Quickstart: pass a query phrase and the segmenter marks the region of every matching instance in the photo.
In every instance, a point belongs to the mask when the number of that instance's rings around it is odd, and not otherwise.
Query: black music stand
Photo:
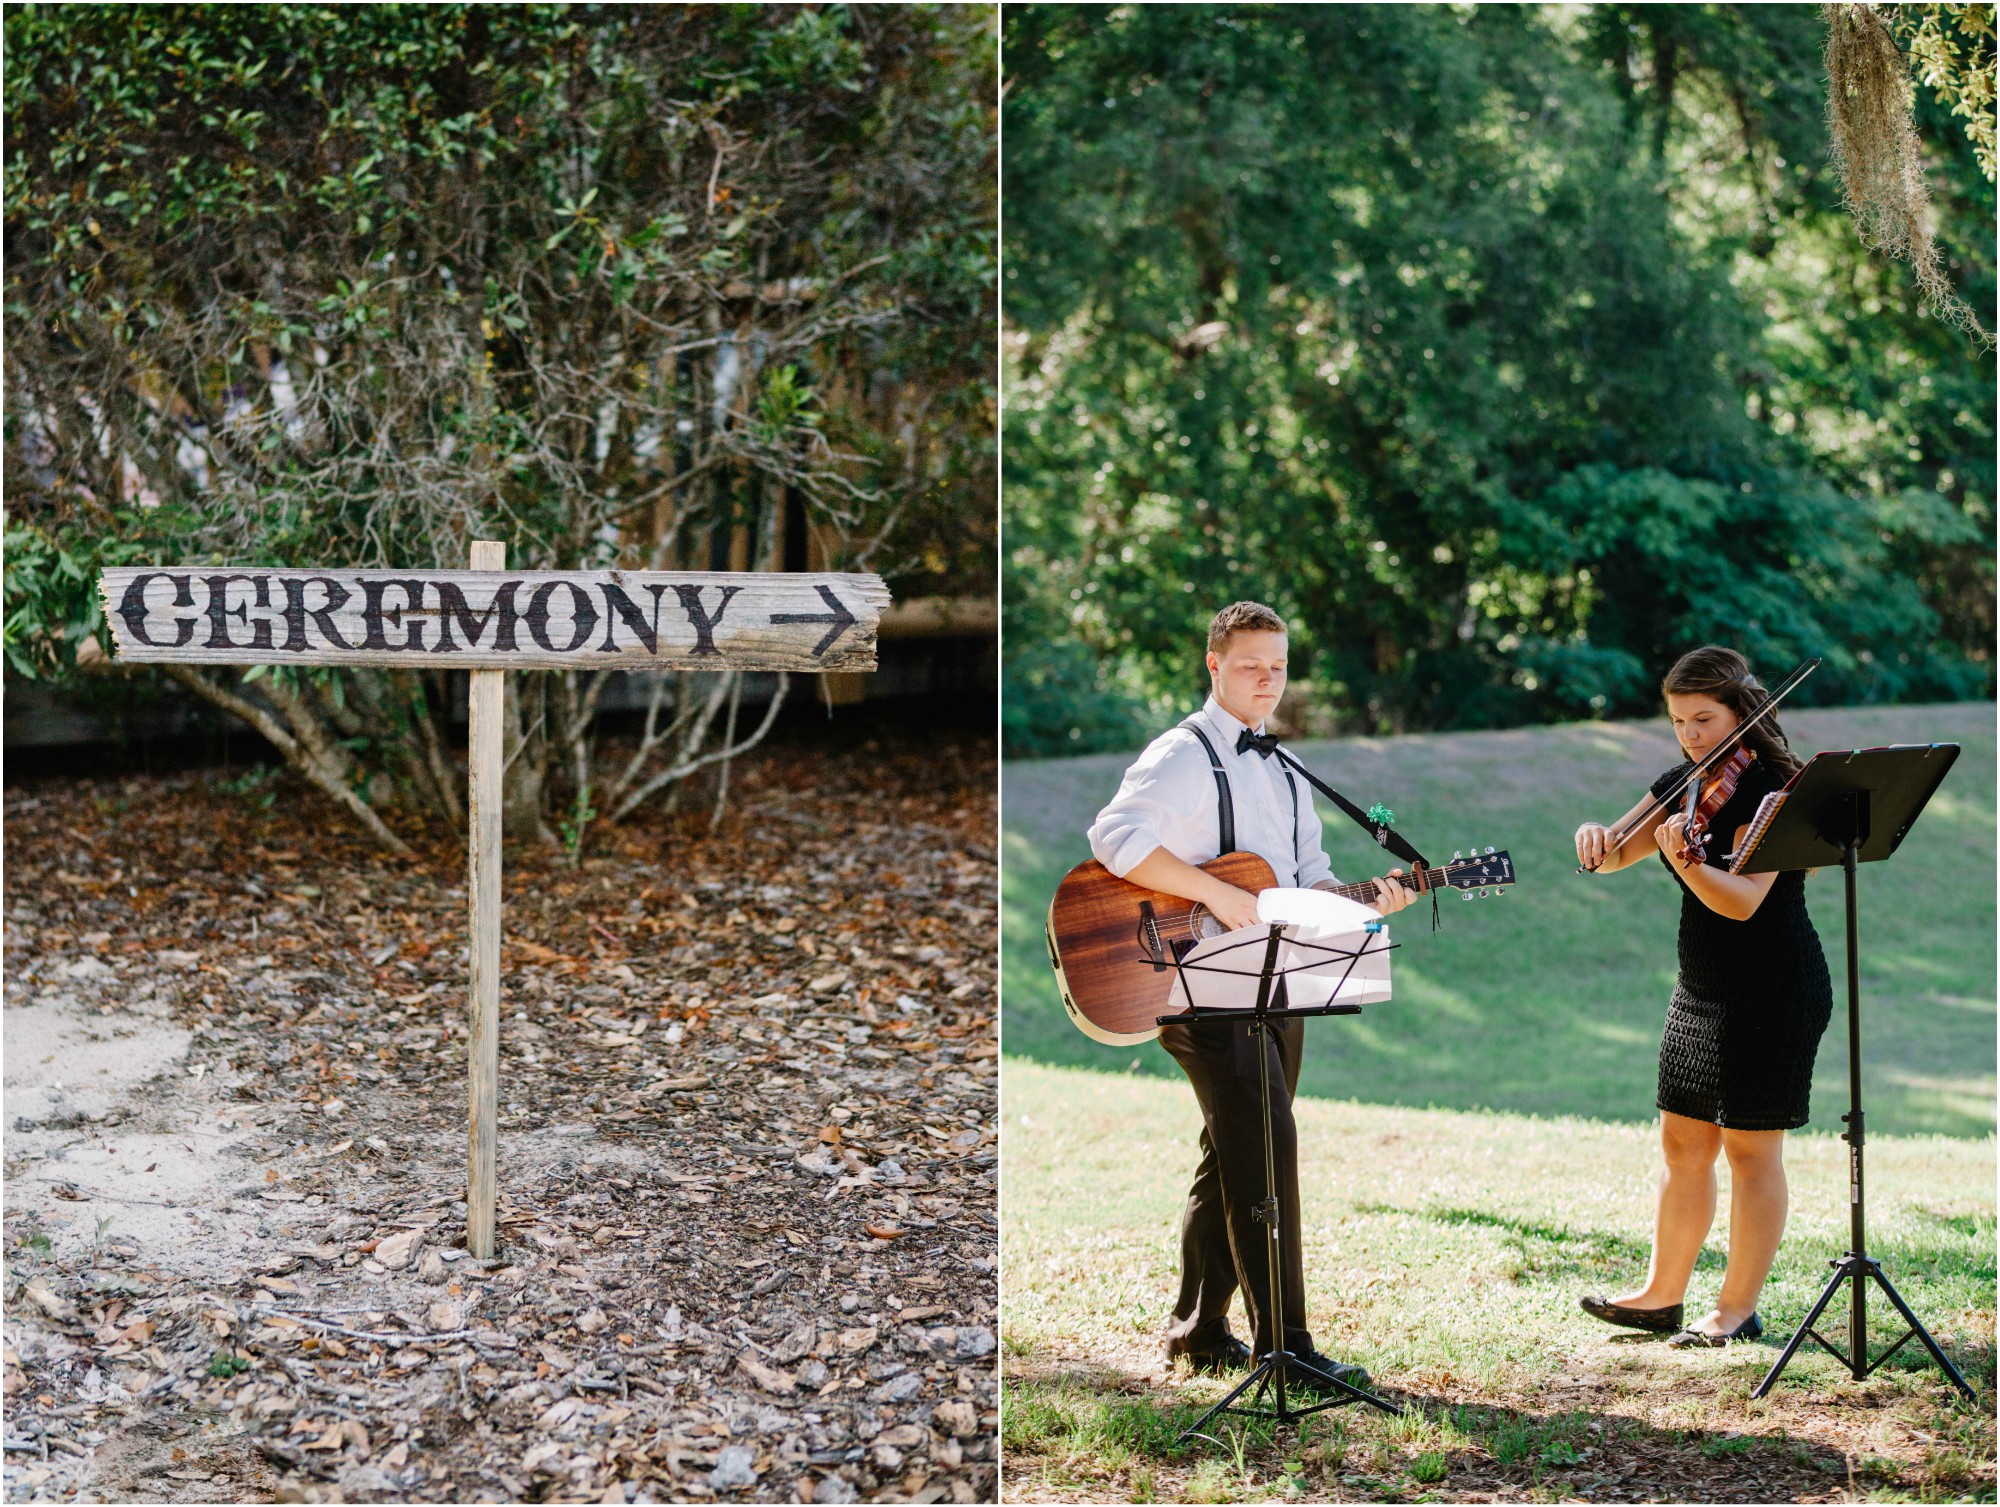
[[[1844,874],[1845,899],[1850,1112],[1841,1117],[1849,1127],[1842,1137],[1850,1147],[1851,1249],[1829,1263],[1834,1270],[1819,1298],[1752,1395],[1766,1397],[1806,1337],[1812,1338],[1850,1370],[1855,1381],[1863,1380],[1914,1336],[1968,1401],[1976,1395],[1866,1249],[1863,1185],[1863,1123],[1856,864],[1886,859],[1894,853],[1960,753],[1957,745],[1931,744],[1817,754],[1792,781],[1774,819],[1743,855],[1736,856],[1729,872],[1751,874],[1840,864]],[[1910,1327],[1890,1348],[1871,1361],[1867,1352],[1867,1290],[1874,1281]],[[1846,1355],[1813,1328],[1845,1282],[1852,1281],[1849,1346]]]
[[[1258,1053],[1266,1195],[1252,1213],[1266,1228],[1267,1277],[1273,1349],[1261,1356],[1248,1376],[1177,1437],[1177,1443],[1195,1436],[1224,1449],[1223,1442],[1203,1431],[1212,1420],[1225,1413],[1282,1424],[1354,1402],[1364,1402],[1395,1416],[1403,1411],[1398,1405],[1298,1358],[1286,1349],[1281,1270],[1281,1239],[1270,1094],[1270,1050]],[[1177,1013],[1158,1017],[1160,1026],[1249,1019],[1252,1035],[1265,1034],[1272,1019],[1361,1014],[1361,1004],[1332,1001],[1320,1006],[1291,1007],[1282,1002],[1284,973],[1318,965],[1312,962],[1287,971],[1277,968],[1280,943],[1348,959],[1348,973],[1365,952],[1392,950],[1394,943],[1379,949],[1347,949],[1286,938],[1287,923],[1270,922],[1260,969],[1253,973],[1216,962],[1217,952],[1200,962],[1171,961],[1189,1006]],[[1254,1009],[1194,1005],[1185,974],[1200,971],[1233,973],[1259,980]],[[1335,1390],[1335,1395],[1302,1407],[1293,1406],[1286,1391],[1289,1372],[1313,1377]],[[1254,1388],[1247,1406],[1236,1406],[1237,1399]],[[1246,938],[1225,952],[1253,945],[1254,939]],[[1380,926],[1369,926],[1371,937]]]

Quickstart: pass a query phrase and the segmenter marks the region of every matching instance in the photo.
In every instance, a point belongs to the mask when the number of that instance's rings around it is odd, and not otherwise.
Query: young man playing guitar
[[[1166,1026],[1159,1039],[1188,1075],[1203,1114],[1200,1157],[1182,1220],[1182,1281],[1167,1339],[1167,1353],[1207,1372],[1240,1369],[1278,1345],[1310,1365],[1360,1384],[1359,1370],[1318,1355],[1305,1324],[1296,1137],[1291,1108],[1301,1066],[1303,1021],[1290,1018],[1253,1037],[1246,1024],[1218,1022]],[[1321,822],[1310,797],[1272,754],[1278,740],[1262,730],[1286,689],[1288,637],[1284,621],[1268,606],[1241,601],[1218,612],[1210,625],[1206,661],[1213,691],[1201,711],[1154,741],[1127,771],[1118,792],[1089,829],[1091,852],[1113,874],[1137,885],[1200,903],[1229,930],[1258,924],[1256,897],[1195,867],[1220,855],[1225,827],[1233,828],[1234,848],[1262,856],[1283,887],[1330,888],[1336,883],[1322,845]],[[1285,1210],[1280,1261],[1285,1334],[1271,1334],[1264,1233],[1252,1210],[1266,1197],[1258,1050],[1270,1053],[1277,1194]],[[1376,882],[1375,909],[1387,916],[1411,903],[1397,870]],[[1226,1310],[1239,1286],[1243,1293],[1255,1351],[1231,1335]]]

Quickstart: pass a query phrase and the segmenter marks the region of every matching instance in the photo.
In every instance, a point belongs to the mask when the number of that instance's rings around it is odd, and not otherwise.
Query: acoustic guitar
[[[1174,962],[1202,941],[1227,929],[1198,902],[1139,887],[1113,875],[1094,859],[1072,869],[1059,886],[1048,913],[1045,937],[1066,1013],[1079,1030],[1098,1042],[1121,1046],[1149,1041],[1160,1034],[1159,1017],[1174,1012]],[[1509,853],[1490,850],[1402,877],[1404,886],[1421,893],[1441,887],[1492,894],[1516,882]],[[1252,894],[1277,886],[1271,866],[1259,856],[1239,850],[1198,865],[1205,872]],[[1331,891],[1367,905],[1378,897],[1373,881],[1333,886]]]

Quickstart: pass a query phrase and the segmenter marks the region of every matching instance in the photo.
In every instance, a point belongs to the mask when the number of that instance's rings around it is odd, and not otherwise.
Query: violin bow
[[[1666,793],[1655,798],[1651,805],[1609,837],[1607,852],[1615,852],[1634,833],[1689,789],[1691,783],[1697,787],[1701,778],[1713,766],[1729,756],[1748,731],[1777,706],[1780,701],[1821,665],[1822,659],[1813,656],[1798,666],[1773,690],[1767,693],[1766,700],[1686,775]],[[1578,865],[1577,873],[1596,872]]]

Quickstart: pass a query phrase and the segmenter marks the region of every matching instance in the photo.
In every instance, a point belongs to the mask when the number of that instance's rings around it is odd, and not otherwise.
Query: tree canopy
[[[1812,698],[1844,702],[1987,694],[1993,629],[1994,363],[1924,311],[1909,267],[1873,255],[1854,235],[1829,172],[1819,15],[1806,6],[1011,6],[1005,15],[1006,733],[1015,754],[1127,745],[1198,693],[1201,631],[1215,607],[1242,596],[1268,601],[1291,619],[1300,709],[1318,731],[1478,726],[1649,709],[1660,670],[1684,647],[1720,639],[1777,674],[1808,653],[1827,658]],[[1993,187],[1947,103],[1918,91],[1943,266],[1983,320],[1993,305]]]

